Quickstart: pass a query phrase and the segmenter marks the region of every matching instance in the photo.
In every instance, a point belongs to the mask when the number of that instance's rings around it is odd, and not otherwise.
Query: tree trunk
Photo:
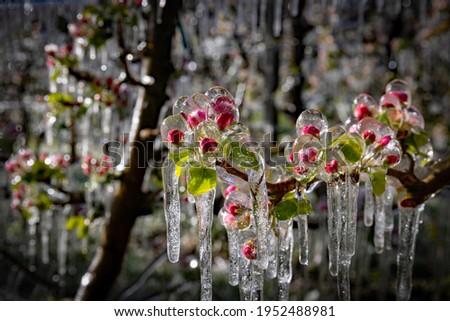
[[[146,74],[152,76],[155,80],[155,84],[148,90],[140,89],[139,95],[133,118],[137,123],[133,124],[137,130],[131,138],[131,151],[129,164],[123,175],[121,182],[112,204],[111,217],[102,236],[101,244],[87,272],[83,277],[75,299],[80,300],[105,300],[120,271],[129,240],[132,228],[138,215],[142,197],[141,187],[149,158],[153,156],[153,141],[144,141],[139,132],[144,129],[153,129],[157,126],[159,112],[166,99],[165,91],[169,77],[173,69],[170,59],[172,40],[178,17],[178,11],[181,4],[180,0],[173,1],[167,1],[160,24],[155,24],[153,31],[153,38],[150,43],[150,56],[146,68]]]

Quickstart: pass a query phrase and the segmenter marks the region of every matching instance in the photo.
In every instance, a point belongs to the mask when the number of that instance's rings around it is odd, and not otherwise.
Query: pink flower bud
[[[242,249],[242,253],[244,257],[250,260],[253,260],[257,258],[257,250],[253,240],[252,240],[245,243]]]
[[[19,167],[19,165],[16,161],[10,160],[12,161],[8,161],[5,163],[5,167],[6,171],[11,173],[12,172],[18,167]]]
[[[377,146],[378,147],[383,147],[387,145],[391,140],[392,139],[391,136],[387,135],[385,136],[384,136],[378,141]]]
[[[211,103],[211,106],[216,114],[220,114],[233,111],[236,108],[234,100],[230,97],[226,96],[219,96],[215,101]]]
[[[305,150],[301,150],[300,155],[300,161],[304,164],[308,165],[316,162],[317,160],[317,154],[314,148],[309,148]]]
[[[359,120],[360,120],[367,117],[371,117],[372,115],[372,113],[370,109],[366,104],[362,103],[361,103],[357,105],[354,110],[354,116]]]
[[[236,228],[237,226],[237,224],[235,216],[231,214],[225,214],[223,218],[223,222],[226,228],[228,229],[232,228]]]
[[[232,203],[233,204],[228,205],[227,209],[226,209],[228,213],[235,216],[241,214],[242,212],[242,207],[240,205]]]
[[[174,130],[169,131],[167,139],[168,139],[168,141],[176,145],[179,145],[184,136],[184,132],[181,131],[177,129],[172,129]]]
[[[398,163],[400,157],[398,155],[390,154],[392,155],[387,155],[384,160],[384,164],[389,165],[393,165]]]
[[[332,174],[337,172],[339,167],[339,165],[336,159],[334,159],[327,163],[326,167],[326,171],[328,174]]]
[[[298,165],[300,166],[295,166],[293,169],[295,173],[299,175],[303,175],[307,173],[310,170],[306,167],[302,166]]]
[[[290,163],[294,163],[294,157],[293,153],[290,153],[288,157],[288,159]]]
[[[234,115],[230,112],[226,112],[222,113],[217,117],[216,122],[221,131],[222,131],[232,123],[234,119]]]
[[[108,168],[101,166],[97,168],[97,173],[102,176],[106,174],[108,172]]]
[[[363,137],[366,142],[371,144],[376,140],[376,136],[374,132],[370,130],[365,130],[363,134]]]
[[[227,187],[224,193],[226,195],[224,196],[228,196],[232,191],[238,190],[238,188],[236,186],[232,185],[231,185]]]
[[[29,160],[32,156],[32,152],[28,151],[30,150],[21,149],[20,151],[19,149],[19,157],[23,160]]]
[[[320,132],[318,128],[312,125],[308,125],[304,127],[301,132],[303,135],[308,134],[313,136],[318,137],[320,136]]]
[[[200,145],[204,153],[214,152],[216,149],[218,145],[218,142],[211,138],[205,138],[201,141]]]
[[[392,91],[394,92],[389,92],[392,94],[397,97],[397,98],[402,104],[407,103],[408,99],[408,94],[404,92],[398,91]]]
[[[187,121],[191,128],[195,128],[196,127],[202,122],[206,120],[206,112],[200,109],[197,109],[189,115],[187,117]]]

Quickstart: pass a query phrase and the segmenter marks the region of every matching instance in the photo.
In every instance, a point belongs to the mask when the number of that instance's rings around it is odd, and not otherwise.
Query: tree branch
[[[400,171],[393,169],[388,169],[388,175],[396,178],[406,189],[406,194],[400,202],[403,207],[416,207],[426,201],[441,189],[450,184],[450,158],[439,162],[430,167],[431,173],[421,180],[416,177],[413,173]]]

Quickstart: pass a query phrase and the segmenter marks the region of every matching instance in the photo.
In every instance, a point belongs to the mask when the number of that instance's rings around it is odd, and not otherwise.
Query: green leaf
[[[212,189],[216,187],[216,171],[213,169],[202,167],[191,167],[189,170],[189,180],[187,188],[190,194],[197,196],[207,192]]]
[[[183,149],[179,149],[178,151],[174,152],[169,152],[168,157],[178,166],[182,166],[180,165],[186,162],[194,155],[194,151],[193,149],[185,148]]]
[[[352,136],[347,134],[344,134],[337,139],[332,145],[332,147],[337,149],[341,151],[348,162],[355,163],[359,161],[363,152],[363,146],[358,138]]]
[[[427,144],[430,140],[428,135],[424,130],[413,135],[413,139],[417,147],[419,148]]]
[[[297,200],[292,191],[291,193],[286,194],[282,201],[279,202],[275,207],[275,212],[277,216],[278,220],[288,220],[300,214],[304,215],[308,214],[312,212],[312,206],[309,200],[305,199]]]
[[[234,141],[227,143],[224,147],[223,154],[225,158],[231,160],[233,166],[235,166],[241,169],[252,169],[258,172],[259,168],[259,161],[257,155],[247,147],[243,144]]]
[[[73,216],[69,217],[66,223],[66,229],[69,230],[73,230],[77,228],[81,225],[84,225],[84,220],[85,218],[81,216]]]
[[[384,172],[377,171],[370,173],[370,174],[372,185],[373,193],[377,196],[379,196],[384,193],[386,185],[386,175]]]

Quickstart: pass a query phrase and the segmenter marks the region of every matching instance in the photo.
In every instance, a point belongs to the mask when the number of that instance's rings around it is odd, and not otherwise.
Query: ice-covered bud
[[[200,145],[204,153],[214,152],[216,149],[218,145],[218,142],[211,138],[205,138],[201,141]]]
[[[227,214],[223,216],[223,223],[227,229],[237,228],[237,224],[235,216],[231,214]]]
[[[332,174],[337,172],[339,167],[338,161],[334,159],[327,163],[326,167],[326,171],[328,174]]]
[[[367,130],[363,132],[363,138],[366,142],[367,144],[371,144],[376,140],[376,136],[374,132],[371,130]]]
[[[400,158],[399,155],[391,154],[386,156],[383,162],[386,165],[390,165],[388,166],[396,165],[399,161]]]
[[[32,156],[32,152],[28,151],[30,150],[21,149],[20,151],[19,149],[19,157],[23,160],[29,160]]]
[[[316,162],[317,160],[317,154],[315,150],[316,149],[310,148],[306,149],[305,151],[305,149],[301,150],[299,155],[301,163],[308,165]]]
[[[298,165],[300,166],[295,166],[293,169],[295,173],[299,175],[303,175],[307,173],[308,172],[308,168],[303,166]]]
[[[387,145],[391,140],[392,139],[391,136],[388,135],[381,137],[377,144],[377,147],[383,147]]]
[[[227,209],[226,209],[228,213],[235,216],[241,214],[242,212],[242,207],[240,205],[232,203],[233,204],[228,205]]]
[[[212,108],[216,114],[220,114],[233,111],[236,108],[234,100],[230,97],[226,96],[219,96],[215,101],[210,104]]]
[[[370,109],[366,104],[362,103],[361,103],[357,105],[354,110],[354,116],[359,120],[360,120],[367,117],[371,117],[372,115],[372,113]]]
[[[187,121],[190,127],[193,128],[197,127],[200,123],[206,120],[206,112],[200,109],[198,109],[187,116]]]
[[[406,92],[398,91],[392,91],[390,93],[397,97],[400,102],[400,103],[404,104],[408,102],[408,94]]]
[[[230,112],[226,112],[222,113],[217,117],[216,122],[220,130],[222,131],[233,122],[234,118],[234,115]]]
[[[179,145],[184,136],[184,132],[181,131],[177,129],[170,130],[167,136],[168,141],[176,145]]]
[[[294,163],[294,154],[292,153],[290,153],[288,157],[288,159],[290,163]]]
[[[242,249],[242,253],[244,257],[250,260],[255,260],[257,257],[257,249],[255,245],[255,241],[254,240],[250,240],[245,243]]]
[[[228,196],[232,191],[238,190],[238,188],[236,186],[232,185],[228,186],[225,190],[224,194],[226,195],[224,196]]]
[[[5,163],[5,167],[6,171],[11,173],[12,172],[18,167],[19,167],[19,165],[16,161],[12,160],[13,161],[8,161]]]
[[[101,176],[105,175],[108,171],[108,168],[106,167],[101,166],[97,168],[97,173]]]
[[[312,125],[308,125],[303,128],[301,133],[304,135],[307,134],[317,137],[319,137],[320,133],[319,129],[316,127]]]

